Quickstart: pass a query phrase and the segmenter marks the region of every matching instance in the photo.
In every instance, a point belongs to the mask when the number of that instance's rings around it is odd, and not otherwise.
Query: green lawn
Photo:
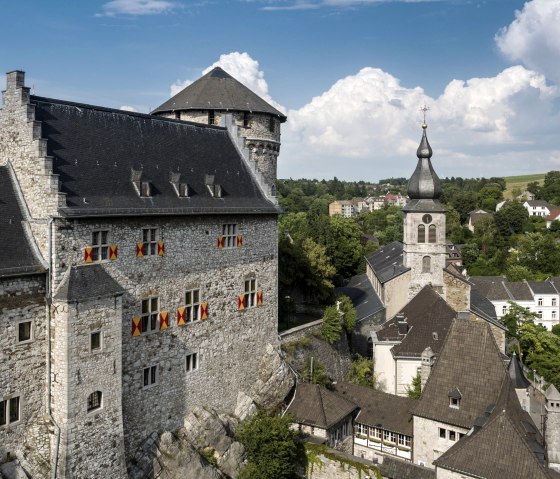
[[[540,184],[544,182],[545,173],[536,174],[515,176],[504,177],[506,181],[506,190],[504,193],[504,197],[507,199],[513,199],[512,191],[517,188],[522,191],[525,191],[528,183],[536,181]]]

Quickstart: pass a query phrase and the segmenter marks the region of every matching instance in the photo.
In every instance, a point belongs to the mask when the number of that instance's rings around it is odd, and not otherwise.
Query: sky
[[[279,177],[376,181],[391,177],[411,176],[416,164],[416,150],[421,137],[422,107],[427,106],[428,137],[434,152],[432,162],[439,176],[485,177],[544,173],[560,166],[560,0],[287,0],[122,0],[98,1],[25,0],[4,2],[0,19],[0,73],[22,68],[26,73],[26,82],[37,95],[143,112],[149,112],[217,64],[286,114],[289,120],[282,126],[282,145],[279,160]]]

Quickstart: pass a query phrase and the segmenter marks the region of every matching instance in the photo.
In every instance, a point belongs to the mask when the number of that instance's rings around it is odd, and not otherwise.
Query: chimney
[[[421,353],[421,369],[420,373],[421,377],[421,389],[423,390],[431,372],[433,365],[435,364],[436,356],[430,347],[428,347]]]
[[[17,71],[7,72],[7,90],[14,90],[23,87],[25,82],[25,72],[16,70]]]

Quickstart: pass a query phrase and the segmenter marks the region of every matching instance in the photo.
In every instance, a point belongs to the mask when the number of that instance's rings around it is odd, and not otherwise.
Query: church
[[[0,117],[0,438],[0,458],[16,459],[31,477],[126,478],[143,443],[154,431],[177,430],[193,407],[207,405],[233,413],[239,391],[249,395],[267,348],[279,351],[277,328],[277,218],[280,211],[275,197],[276,163],[280,148],[280,128],[286,117],[220,68],[214,69],[148,115],[32,95],[21,70],[8,73]]]

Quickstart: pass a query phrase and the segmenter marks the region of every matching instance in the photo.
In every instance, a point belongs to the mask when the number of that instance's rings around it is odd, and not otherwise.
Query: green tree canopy
[[[420,399],[421,395],[421,377],[419,373],[413,378],[411,385],[406,387],[406,392],[408,397],[414,399]]]
[[[341,317],[342,315],[335,305],[326,307],[323,317],[323,322],[321,328],[321,334],[324,340],[330,344],[334,343],[340,339],[342,328],[342,319]]]
[[[349,380],[351,383],[375,389],[376,385],[376,380],[373,369],[373,360],[369,358],[358,355],[355,355],[350,364],[349,371]]]
[[[495,223],[501,235],[505,238],[507,238],[513,234],[523,233],[525,224],[529,221],[529,215],[527,211],[519,201],[513,201],[505,204],[500,210],[495,213],[494,217]]]

